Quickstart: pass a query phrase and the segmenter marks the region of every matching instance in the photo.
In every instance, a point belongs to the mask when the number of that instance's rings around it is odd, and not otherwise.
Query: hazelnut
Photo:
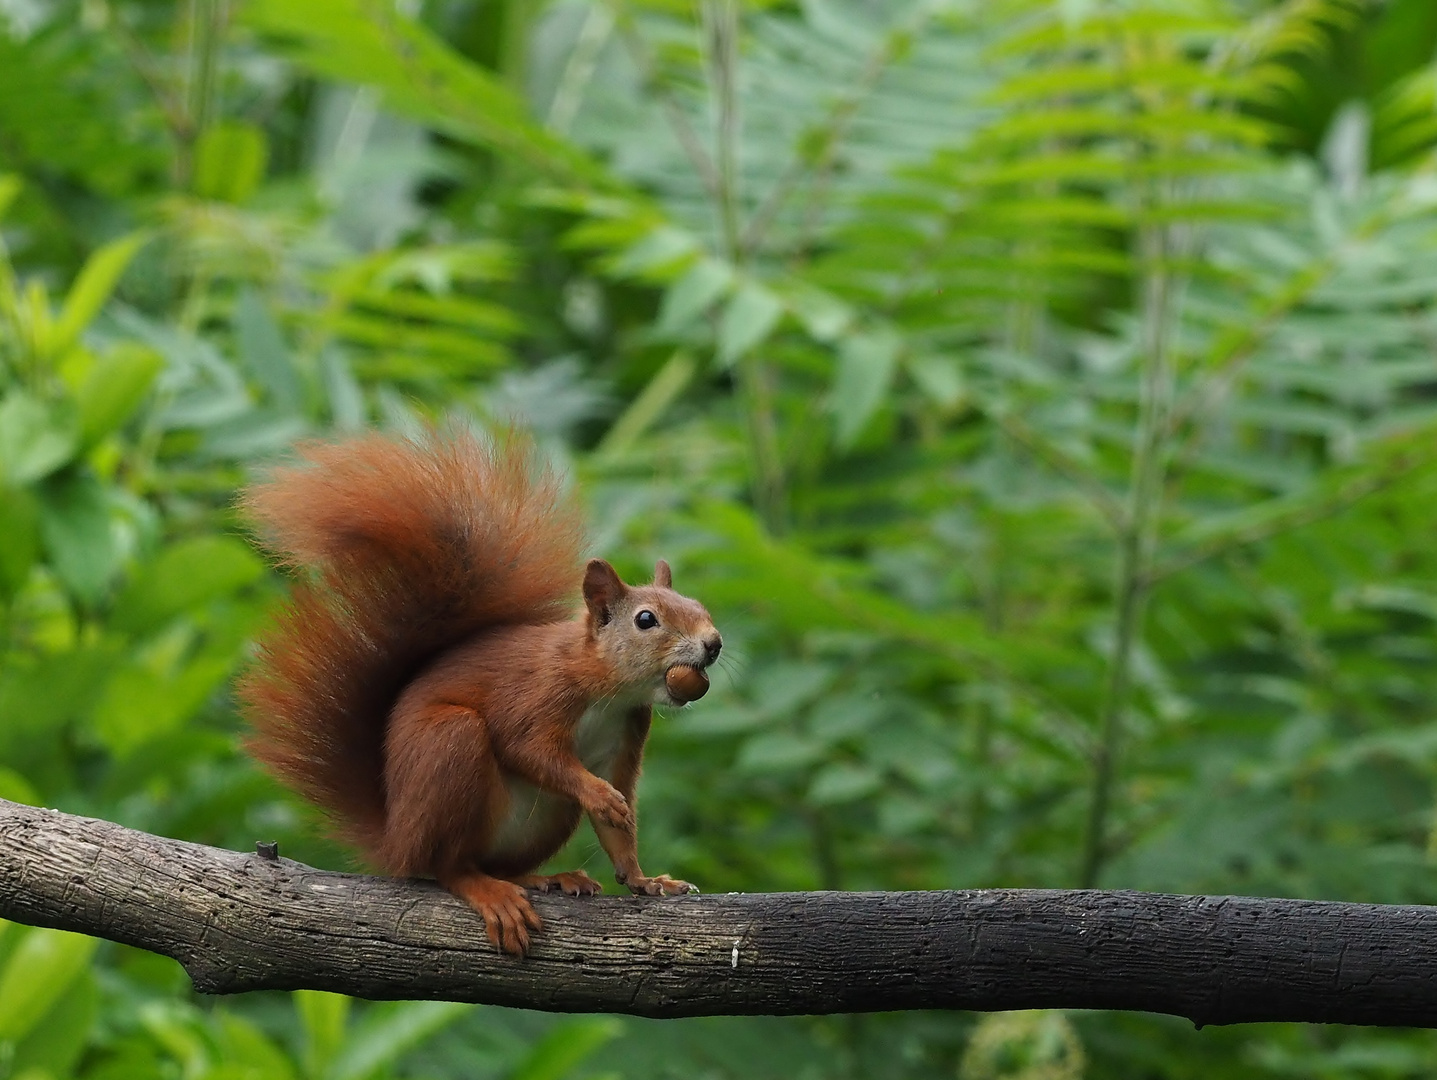
[[[665,677],[665,683],[668,691],[673,698],[682,703],[692,702],[704,696],[709,687],[709,681],[703,670],[687,665],[676,665],[668,670]]]

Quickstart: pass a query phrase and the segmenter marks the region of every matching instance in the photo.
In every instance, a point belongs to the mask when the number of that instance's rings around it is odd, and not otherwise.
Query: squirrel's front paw
[[[700,891],[688,882],[676,879],[664,874],[651,877],[635,876],[623,882],[633,894],[651,896],[696,894]]]
[[[595,787],[584,805],[584,810],[602,825],[631,832],[635,830],[635,821],[632,809],[623,795],[615,788],[606,782],[601,782],[601,785]]]

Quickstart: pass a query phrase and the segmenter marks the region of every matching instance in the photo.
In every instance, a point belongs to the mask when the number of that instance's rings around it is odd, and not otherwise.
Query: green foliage
[[[724,669],[704,702],[657,725],[644,783],[645,861],[718,890],[1100,885],[1431,903],[1437,708],[1432,294],[1437,275],[1433,21],[1421,0],[908,3],[621,0],[388,5],[342,0],[175,7],[60,1],[0,8],[0,794],[233,848],[276,837],[295,858],[344,867],[310,815],[245,761],[226,685],[283,586],[240,536],[234,489],[300,437],[441,418],[528,428],[583,485],[596,549],[639,577],[662,555],[725,630]],[[433,1003],[363,1004],[320,992],[202,1003],[170,962],[48,931],[0,927],[0,1074],[25,1077],[750,1076],[1425,1076],[1431,1036],[1270,1027],[1202,1033],[1150,1016],[1048,1014],[635,1022],[553,1018]],[[594,868],[598,845],[584,833],[563,859]]]
[[[489,145],[530,166],[569,178],[596,179],[603,174],[583,155],[530,120],[524,103],[490,74],[469,63],[393,8],[360,0],[317,0],[301,8],[281,3],[264,2],[251,5],[245,14],[250,26],[282,40],[295,60],[328,77],[347,79],[360,72],[368,83],[384,91],[388,105],[430,123],[451,135]]]

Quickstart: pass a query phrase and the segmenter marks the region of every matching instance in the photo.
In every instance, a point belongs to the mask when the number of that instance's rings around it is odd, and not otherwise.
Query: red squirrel
[[[270,771],[327,812],[341,833],[376,866],[395,876],[430,876],[479,912],[494,946],[520,956],[541,924],[526,889],[592,896],[603,887],[581,870],[549,875],[534,872],[563,846],[586,813],[622,884],[635,894],[660,895],[697,891],[683,880],[643,874],[637,856],[635,792],[654,703],[682,706],[707,690],[706,668],[720,656],[721,638],[703,605],[672,590],[671,568],[660,560],[652,584],[630,586],[601,558],[582,565],[580,520],[551,473],[534,470],[529,454],[513,446],[486,448],[473,435],[428,433],[414,441],[374,434],[335,443],[312,442],[299,448],[300,464],[281,468],[245,492],[241,503],[283,565],[303,572],[275,626],[259,640],[257,661],[240,679],[239,700],[252,729],[248,749]],[[575,586],[581,585],[583,608],[570,616]]]

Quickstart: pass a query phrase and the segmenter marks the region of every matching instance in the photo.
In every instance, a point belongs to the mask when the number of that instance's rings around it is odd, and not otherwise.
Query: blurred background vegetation
[[[262,838],[317,866],[350,866],[300,807],[242,757],[227,683],[284,586],[247,544],[231,509],[235,488],[301,436],[413,426],[429,416],[526,426],[583,491],[598,552],[639,576],[662,554],[719,619],[732,660],[704,703],[657,725],[643,791],[645,863],[717,890],[1091,886],[1437,903],[1437,156],[1437,5],[1425,0],[323,0],[0,0],[0,795],[242,850]],[[41,1078],[876,1077],[1425,1077],[1437,1074],[1437,1035],[1288,1026],[1196,1031],[1175,1019],[1109,1014],[926,1015],[658,1022],[554,1017],[435,1003],[367,1004],[311,993],[201,1001],[171,961],[85,938],[0,924],[0,1076]],[[562,861],[608,873],[591,835],[582,833]]]

